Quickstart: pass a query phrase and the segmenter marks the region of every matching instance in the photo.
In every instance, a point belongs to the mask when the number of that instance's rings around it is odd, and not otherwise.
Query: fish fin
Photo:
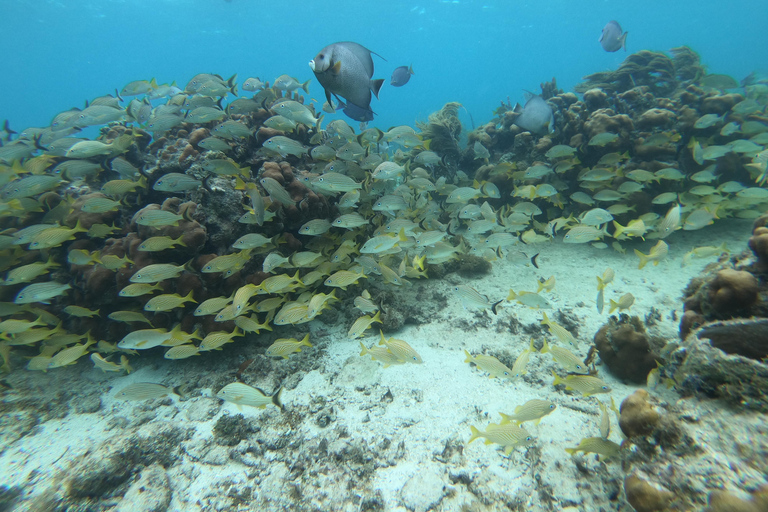
[[[464,362],[467,363],[472,363],[473,356],[465,349],[464,351],[467,357],[466,358]]]
[[[340,73],[341,67],[341,61],[336,61],[328,70],[331,74],[337,75]]]
[[[272,399],[272,403],[279,407],[282,412],[284,408],[284,407],[281,402],[280,399],[283,389],[282,385],[272,396],[271,399]]]
[[[365,356],[368,352],[368,350],[362,342],[360,342],[361,350],[360,356]]]
[[[379,98],[379,92],[384,82],[384,79],[374,79],[376,80],[371,80],[370,85],[371,85],[371,89],[377,99]]]
[[[498,306],[506,299],[502,299],[492,304],[492,305],[491,309],[495,316],[496,315],[498,314],[498,309],[497,311]]]
[[[642,269],[649,261],[649,255],[646,255],[641,252],[637,249],[634,249],[635,254],[640,258],[640,262],[638,268],[638,269]]]
[[[570,455],[574,455],[577,451],[577,449],[575,448],[565,448],[565,451]]]
[[[473,425],[470,426],[470,427],[472,435],[468,441],[467,444],[469,444],[476,439],[480,437],[482,433]]]
[[[504,450],[505,455],[510,455],[513,450],[514,450],[514,446],[507,446]]]
[[[621,46],[625,51],[625,52],[627,51],[626,46],[626,40],[628,33],[629,32],[624,32],[624,33],[621,38]]]

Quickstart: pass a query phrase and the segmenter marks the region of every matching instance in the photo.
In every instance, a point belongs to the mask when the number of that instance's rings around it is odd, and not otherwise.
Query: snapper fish
[[[642,269],[648,262],[653,262],[654,266],[658,265],[660,261],[666,257],[668,253],[668,245],[660,239],[655,246],[651,248],[648,255],[644,254],[637,249],[634,250],[635,254],[640,258],[638,269]]]
[[[385,347],[373,346],[369,348],[364,345],[360,341],[361,351],[360,356],[370,355],[371,359],[383,363],[384,368],[394,365],[405,364],[405,360],[400,360],[396,355],[391,352]]]
[[[615,52],[622,48],[626,51],[626,39],[628,32],[622,32],[622,28],[617,21],[611,19],[605,26],[602,31],[599,41],[603,49],[607,52]]]
[[[556,409],[556,405],[550,401],[537,399],[532,399],[521,405],[517,406],[514,410],[514,414],[510,415],[500,413],[503,419],[502,423],[513,423],[520,425],[528,421],[534,421],[537,426],[542,419]]]
[[[273,86],[281,90],[288,92],[292,92],[300,88],[306,93],[309,93],[309,84],[311,80],[308,80],[302,83],[297,79],[286,74],[284,74],[275,79]]]
[[[507,456],[518,446],[525,446],[533,444],[534,439],[527,430],[515,423],[503,423],[497,424],[492,423],[487,426],[485,431],[479,431],[474,425],[470,426],[472,435],[467,443],[468,444],[478,438],[485,438],[485,444],[500,444]]]
[[[272,396],[266,394],[263,390],[238,382],[234,382],[225,386],[215,395],[221,399],[235,404],[238,406],[246,405],[264,409],[267,405],[271,404],[275,405],[282,410],[283,407],[279,399],[284,388],[280,387]]]
[[[588,437],[581,440],[578,446],[571,448],[566,448],[565,451],[571,455],[573,455],[577,452],[594,453],[606,459],[614,457],[619,453],[621,446],[615,442],[599,437]]]
[[[466,350],[465,351],[466,358],[464,362],[467,363],[474,363],[478,369],[488,373],[490,378],[497,378],[495,377],[511,379],[514,377],[513,371],[496,358],[495,357],[481,354],[473,356]]]

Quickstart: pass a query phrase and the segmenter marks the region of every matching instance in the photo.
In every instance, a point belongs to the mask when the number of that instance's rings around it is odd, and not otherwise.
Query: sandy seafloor
[[[558,368],[548,354],[532,354],[526,376],[515,381],[492,379],[464,361],[464,352],[495,354],[510,365],[534,335],[539,345],[546,333],[539,325],[542,312],[509,302],[498,314],[465,310],[449,286],[462,281],[495,299],[506,298],[510,288],[536,291],[537,278],[557,277],[555,289],[547,295],[554,307],[578,322],[579,355],[585,356],[596,331],[608,318],[607,302],[629,291],[637,298],[629,313],[644,317],[655,307],[661,316],[652,333],[677,340],[682,291],[691,278],[717,258],[697,259],[681,268],[682,256],[695,246],[726,244],[734,254],[746,250],[752,221],[726,219],[698,232],[678,231],[666,239],[671,248],[667,260],[639,270],[633,247],[646,252],[656,241],[625,243],[626,253],[558,242],[522,247],[529,255],[539,251],[538,268],[497,260],[488,276],[469,280],[452,273],[442,279],[421,280],[396,290],[400,298],[422,311],[421,322],[387,334],[407,341],[421,354],[424,363],[388,367],[360,355],[360,344],[345,335],[358,311],[326,312],[308,325],[278,329],[260,341],[240,339],[217,352],[182,361],[164,360],[160,348],[132,358],[133,374],[103,374],[85,356],[74,366],[37,374],[18,368],[6,378],[11,387],[1,400],[19,404],[1,420],[0,484],[22,490],[15,510],[46,510],[66,493],[88,494],[91,487],[106,495],[82,510],[163,510],[170,494],[170,511],[301,510],[533,510],[631,510],[620,492],[624,474],[620,462],[599,462],[594,455],[570,457],[563,448],[576,446],[581,438],[600,435],[598,400],[608,401],[606,395],[586,397],[553,386],[551,371]],[[759,478],[740,458],[734,443],[766,428],[765,415],[736,412],[717,401],[683,397],[660,385],[650,393],[671,414],[688,418],[681,427],[703,449],[695,458],[679,462],[679,469],[718,478],[700,482],[699,491],[706,493],[713,483],[735,489],[741,480]],[[471,424],[483,428],[533,397],[551,400],[559,407],[538,425],[526,424],[536,443],[505,456],[498,446],[476,441],[467,446]],[[251,356],[257,361],[243,373],[246,382],[271,391],[283,383],[285,412],[271,406],[264,410],[224,403],[214,396],[221,386],[234,380],[238,365]],[[138,402],[117,401],[113,396],[129,383],[144,381],[198,388],[187,396]],[[287,359],[259,365],[265,347],[276,337],[301,337],[308,326],[314,347]],[[232,446],[218,444],[212,428],[223,415],[242,415],[235,423],[245,430]],[[595,308],[596,278],[609,266],[617,276],[606,292],[606,308],[601,316]],[[600,364],[598,373],[610,386],[617,405],[638,387],[621,383]],[[361,341],[369,346],[379,340],[376,327]],[[621,443],[621,433],[613,415],[611,439]],[[118,476],[99,478],[101,470]],[[71,483],[86,472],[86,480]]]

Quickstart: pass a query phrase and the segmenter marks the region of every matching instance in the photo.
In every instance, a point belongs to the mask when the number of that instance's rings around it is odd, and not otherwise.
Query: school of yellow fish
[[[663,261],[670,249],[665,241],[678,229],[697,230],[727,216],[754,218],[768,209],[768,123],[764,119],[766,98],[748,98],[733,107],[734,117],[705,115],[695,123],[697,131],[719,126],[721,136],[743,136],[723,145],[713,144],[714,137],[691,137],[685,149],[702,170],[690,176],[671,166],[653,172],[628,166],[629,154],[606,153],[593,168],[581,167],[574,146],[553,145],[542,160],[522,169],[514,162],[498,161],[478,142],[469,147],[489,166],[488,181],[478,182],[460,169],[445,174],[443,156],[430,150],[431,141],[407,125],[383,131],[361,125],[359,132],[339,118],[323,126],[324,117],[298,93],[308,85],[283,75],[272,86],[250,77],[242,87],[255,95],[224,101],[238,90],[235,79],[199,73],[183,88],[140,79],[125,86],[120,95],[95,98],[84,108],[58,113],[48,127],[26,129],[0,147],[0,301],[2,371],[10,372],[12,352],[28,358],[27,369],[46,371],[76,363],[85,356],[104,372],[131,372],[128,356],[161,346],[167,359],[186,359],[275,327],[310,322],[337,301],[352,297],[343,292],[353,285],[408,287],[412,279],[426,278],[430,267],[468,255],[494,260],[519,261],[522,247],[552,241],[562,230],[564,243],[590,243],[602,248],[609,237],[615,250],[624,252],[621,240],[657,238],[647,254],[635,248],[640,268]],[[127,235],[131,224],[157,229],[193,220],[189,209],[146,208],[141,199],[149,191],[169,197],[187,197],[213,176],[243,199],[240,221],[250,230],[201,268],[194,268],[181,237],[147,236],[137,250],[154,254],[175,250],[185,259],[137,267],[128,257],[69,247],[72,241],[87,239],[102,247]],[[239,157],[264,126],[273,132],[249,157],[249,162],[289,161],[294,167],[295,179],[334,206],[335,216],[311,219],[291,234],[302,241],[301,250],[288,250],[284,236],[266,236],[266,226],[280,222],[283,207],[301,205],[305,199]],[[82,303],[81,283],[70,278],[73,267],[95,266],[130,275],[130,283],[113,293],[124,301],[122,309]],[[137,152],[151,139],[167,145],[202,125],[210,135],[194,143],[200,154],[185,161],[187,172],[162,174]],[[255,261],[269,277],[256,284],[244,284],[229,295],[206,298],[176,292],[176,284],[184,274],[218,274],[224,282]],[[548,415],[553,406],[538,402],[525,404],[482,432],[472,426],[472,437],[503,445],[506,451],[533,439],[519,424]],[[506,300],[494,300],[464,284],[453,290],[464,307],[496,311],[507,300],[542,310],[552,308],[545,295],[556,285],[553,277],[538,284],[536,291],[511,290]],[[543,349],[570,374],[553,381],[586,396],[608,390],[569,349],[545,343]],[[361,350],[386,366],[422,360],[407,342],[382,334],[379,344]],[[349,338],[359,339],[380,320],[380,306],[366,289],[353,299],[362,314],[349,328]],[[525,372],[525,361],[535,351],[532,344],[510,369],[491,356],[467,354],[467,360],[494,377],[513,378]],[[220,391],[222,399],[253,405],[280,404],[278,395],[235,388]],[[632,218],[631,195],[641,190],[659,190],[651,202],[665,207],[666,215],[648,213]],[[282,359],[311,346],[308,335],[302,339],[282,338],[266,349],[265,355]],[[190,332],[181,328],[182,320],[191,316],[235,323],[233,330],[203,330],[199,321]],[[725,158],[742,160],[752,182],[732,181],[717,164]],[[565,346],[576,346],[576,338],[544,314],[541,323]],[[78,320],[95,318],[119,327],[101,329],[98,336],[78,328]],[[78,218],[119,211],[116,223],[82,226]],[[128,398],[170,395],[172,390],[140,385]],[[644,143],[660,145],[678,141],[681,135],[659,130]],[[576,168],[579,191],[564,196],[563,174]],[[583,440],[578,450],[613,453],[600,438]],[[628,293],[610,302],[610,313],[630,309],[635,298]],[[728,249],[724,246],[696,248],[684,258],[710,257]],[[597,308],[602,313],[605,287],[614,277],[608,270],[598,280]],[[177,321],[173,328],[155,328],[153,314],[171,314]],[[592,149],[607,145],[611,138],[601,133],[587,142]],[[101,130],[94,140],[77,136],[84,128]],[[499,189],[512,190],[504,198]]]

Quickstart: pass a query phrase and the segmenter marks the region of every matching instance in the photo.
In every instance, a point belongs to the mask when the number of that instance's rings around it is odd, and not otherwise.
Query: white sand
[[[292,428],[277,408],[259,409],[223,404],[213,396],[218,389],[205,389],[206,396],[146,404],[113,400],[112,396],[130,382],[146,381],[179,384],[195,378],[185,361],[165,361],[160,351],[131,360],[136,371],[128,376],[102,375],[85,358],[74,368],[24,378],[41,380],[43,386],[75,386],[80,394],[102,393],[102,407],[94,414],[71,414],[40,424],[32,433],[8,445],[0,456],[0,484],[23,487],[28,498],[62,487],[54,476],[62,470],[64,480],[78,458],[107,440],[129,435],[150,436],[169,425],[190,430],[191,439],[182,442],[181,458],[169,469],[172,511],[219,510],[365,510],[377,501],[386,510],[458,510],[461,505],[483,504],[488,511],[520,506],[520,510],[617,509],[620,501],[609,501],[624,475],[618,462],[599,463],[593,456],[571,458],[564,450],[584,437],[598,435],[598,400],[608,401],[608,395],[585,397],[553,388],[551,371],[558,368],[548,354],[532,354],[526,376],[514,381],[492,379],[464,362],[464,352],[506,354],[513,360],[529,344],[530,334],[509,332],[511,315],[524,327],[541,322],[541,312],[508,302],[496,317],[491,312],[466,311],[449,289],[452,284],[465,283],[496,300],[506,297],[510,289],[536,291],[536,280],[554,275],[558,283],[547,297],[552,301],[551,319],[558,308],[579,320],[579,356],[585,356],[594,334],[608,318],[608,301],[630,291],[637,298],[629,313],[643,317],[654,307],[662,314],[653,333],[675,340],[681,308],[681,289],[714,258],[681,267],[682,256],[694,246],[727,244],[733,252],[744,251],[752,222],[727,220],[698,232],[677,232],[667,239],[671,249],[667,261],[638,270],[632,247],[647,251],[656,242],[625,243],[627,254],[580,245],[549,243],[523,248],[530,256],[538,250],[539,269],[495,261],[491,275],[472,281],[451,274],[442,280],[419,281],[399,291],[405,301],[414,301],[420,287],[446,294],[449,304],[427,323],[387,334],[405,340],[417,350],[425,362],[383,368],[381,364],[359,356],[359,342],[345,338],[351,321],[329,326],[321,318],[310,325],[316,348],[291,357],[302,361],[322,357],[320,368],[300,374],[298,385],[282,394],[286,410],[300,412],[304,419]],[[525,424],[536,440],[532,447],[515,449],[508,458],[496,445],[484,445],[481,439],[467,446],[471,425],[483,428],[531,398],[549,399],[559,406],[537,426]],[[223,414],[243,414],[261,428],[235,448],[211,443],[213,425]],[[595,308],[596,279],[608,266],[615,270],[617,279],[606,289],[604,313],[600,316]],[[637,388],[620,383],[601,365],[598,374],[610,385],[617,404]],[[206,364],[207,371],[233,375],[232,360],[214,353]],[[664,402],[675,403],[680,397],[661,386],[652,393]],[[317,410],[331,411],[336,419],[323,428],[316,423]],[[246,372],[250,383],[271,388],[273,380]],[[707,401],[708,416],[733,414]],[[265,441],[289,440],[285,447],[264,450]],[[379,341],[378,328],[361,341],[368,346]],[[621,443],[620,432],[613,416],[611,439]],[[118,415],[127,418],[127,426],[110,424]],[[282,338],[297,334],[289,327],[278,332]],[[695,409],[697,401],[690,398],[683,407]],[[360,450],[360,457],[347,457],[351,450]],[[140,414],[147,422],[134,424]]]

